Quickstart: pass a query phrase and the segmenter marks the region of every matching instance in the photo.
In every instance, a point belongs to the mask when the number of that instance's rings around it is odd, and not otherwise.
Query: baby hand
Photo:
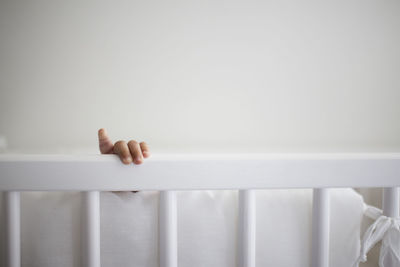
[[[150,152],[148,146],[145,142],[138,142],[134,140],[130,140],[128,143],[124,141],[120,140],[113,144],[106,131],[103,127],[98,131],[99,147],[101,154],[116,154],[120,157],[121,161],[125,164],[135,163],[136,164],[140,164],[143,162],[143,158],[147,158],[150,156]]]

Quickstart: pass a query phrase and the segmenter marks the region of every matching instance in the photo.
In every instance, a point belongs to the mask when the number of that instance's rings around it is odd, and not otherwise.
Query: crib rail
[[[52,156],[36,155],[0,155],[0,190],[5,191],[66,191],[70,190],[83,191],[164,190],[241,189],[293,188],[365,187],[391,187],[400,185],[400,154],[311,154],[271,155],[267,154],[217,155],[191,155],[155,155],[147,160],[143,165],[135,165],[123,166],[115,155],[67,156],[56,155]]]
[[[7,266],[15,267],[20,265],[20,220],[19,191],[83,191],[85,213],[83,242],[84,246],[83,266],[94,267],[100,266],[100,236],[99,191],[160,190],[159,239],[160,267],[177,267],[177,245],[176,198],[174,190],[233,189],[239,190],[239,217],[238,242],[239,249],[238,266],[243,267],[255,267],[256,211],[254,196],[254,189],[289,188],[314,188],[312,254],[311,267],[329,267],[329,187],[385,187],[385,213],[391,216],[398,216],[399,202],[400,170],[400,154],[390,154],[278,154],[178,155],[156,155],[149,159],[142,165],[123,166],[115,155],[68,156],[56,155],[0,155],[0,191],[5,191],[6,215],[6,224]]]

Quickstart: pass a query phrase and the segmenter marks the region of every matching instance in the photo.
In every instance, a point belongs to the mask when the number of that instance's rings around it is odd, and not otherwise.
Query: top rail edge
[[[153,190],[195,190],[291,188],[363,187],[400,187],[400,153],[338,153],[278,154],[255,153],[251,154],[154,154],[141,165],[123,165],[116,155],[14,155],[4,154],[0,156],[0,191],[89,191],[93,190],[106,191]]]
[[[317,160],[332,159],[350,160],[359,159],[373,159],[380,160],[389,159],[400,159],[400,152],[396,153],[160,153],[154,154],[145,161],[176,161],[199,160],[271,160],[300,159],[304,160],[309,159]],[[116,155],[84,154],[0,154],[0,162],[9,161],[77,161],[81,162],[96,161],[114,161],[119,159]]]

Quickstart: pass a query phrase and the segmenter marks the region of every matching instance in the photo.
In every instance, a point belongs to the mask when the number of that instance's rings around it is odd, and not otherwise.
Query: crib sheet
[[[177,193],[178,205],[178,257],[179,267],[231,267],[236,265],[237,215],[237,191],[190,191]],[[80,193],[40,192],[22,193],[21,235],[22,243],[22,265],[31,267],[80,266]],[[158,192],[153,192],[101,192],[101,254],[102,266],[114,266],[154,267],[158,266]],[[292,190],[256,190],[257,220],[256,241],[257,249],[256,266],[293,267],[308,267],[310,262],[311,232],[312,191],[307,189],[296,189]],[[331,248],[330,267],[350,267],[358,255],[360,238],[360,227],[363,211],[363,198],[352,189],[332,189],[331,197]],[[2,246],[0,255],[4,255],[4,247]]]

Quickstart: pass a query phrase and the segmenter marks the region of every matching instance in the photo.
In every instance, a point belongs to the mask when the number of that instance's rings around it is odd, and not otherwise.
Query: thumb
[[[112,154],[113,152],[113,148],[114,146],[105,129],[103,128],[102,128],[98,130],[99,149],[100,149],[101,154]]]

